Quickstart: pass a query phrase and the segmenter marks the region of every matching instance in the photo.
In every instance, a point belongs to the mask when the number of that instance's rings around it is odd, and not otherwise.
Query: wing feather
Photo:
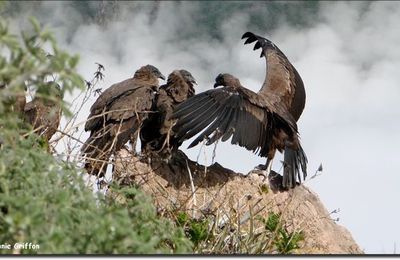
[[[221,116],[217,116],[211,125],[207,126],[209,127],[201,133],[188,147],[189,148],[193,147],[199,143],[205,138],[209,139],[209,135],[215,131],[219,125]],[[227,112],[224,112],[228,109],[226,107],[222,107],[222,112],[220,112],[220,115],[223,115]],[[196,134],[197,133],[193,132],[190,137],[188,137],[190,138]],[[184,139],[188,139],[188,138],[184,138]]]
[[[228,107],[223,115],[220,116],[221,120],[219,125],[215,130],[212,135],[207,142],[206,145],[210,145],[212,144],[220,138],[226,132],[232,117],[233,111],[235,109]]]
[[[192,137],[198,133],[208,125],[215,120],[218,113],[220,113],[223,108],[216,104],[209,108],[211,109],[215,109],[211,112],[211,114],[205,112],[209,111],[207,109],[200,118],[196,118],[196,125],[190,124],[190,122],[187,124],[180,127],[178,126],[179,127],[179,131],[177,135],[180,140],[183,136],[186,140]],[[213,108],[215,107],[216,109]]]
[[[205,93],[207,92],[202,92],[204,93],[201,93],[192,97],[191,98],[191,102],[184,102],[180,104],[176,107],[174,116],[177,118],[182,116],[185,115],[185,116],[190,114],[191,111],[192,113],[193,108],[197,108],[198,106],[202,104],[202,102],[209,100],[209,96]]]
[[[205,114],[217,108],[218,104],[211,99],[209,99],[204,102],[204,103],[199,105],[199,106],[192,110],[185,110],[186,114],[180,119],[176,125],[179,127],[187,124],[199,117],[201,117]],[[184,112],[183,110],[182,113]]]
[[[175,109],[173,117],[178,119],[174,129],[177,138],[181,141],[187,140],[200,133],[194,141],[190,144],[188,148],[193,147],[206,138],[208,146],[209,145],[220,139],[225,142],[232,137],[231,143],[236,144],[254,152],[258,152],[260,156],[266,156],[273,145],[272,138],[275,126],[285,131],[289,131],[288,135],[296,133],[296,124],[292,122],[287,122],[275,112],[274,108],[259,98],[257,98],[257,94],[249,90],[243,88],[238,90],[230,87],[221,88],[209,90],[190,98]],[[278,125],[273,122],[275,121],[281,122]]]

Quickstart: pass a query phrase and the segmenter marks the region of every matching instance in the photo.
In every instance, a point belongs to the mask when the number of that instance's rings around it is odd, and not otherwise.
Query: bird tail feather
[[[89,174],[101,177],[105,174],[107,167],[107,162],[111,154],[111,148],[112,140],[109,131],[111,129],[102,129],[102,131],[93,133],[91,135],[82,147],[81,152],[86,155],[85,163],[84,167]]]
[[[293,188],[297,185],[302,182],[300,171],[302,171],[303,175],[303,180],[305,180],[307,173],[307,158],[305,152],[300,145],[299,148],[295,149],[288,147],[285,148],[284,157],[284,164],[283,181],[282,183],[284,188]]]

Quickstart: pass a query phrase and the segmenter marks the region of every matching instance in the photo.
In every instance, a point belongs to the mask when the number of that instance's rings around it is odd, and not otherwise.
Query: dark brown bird
[[[284,153],[284,169],[282,186],[292,188],[296,186],[296,178],[301,182],[300,169],[303,173],[303,178],[306,178],[306,169],[307,159],[299,141],[296,122],[304,109],[305,101],[304,85],[297,71],[278,47],[268,40],[247,31],[241,38],[247,38],[245,44],[256,42],[254,49],[262,48],[261,56],[265,57],[267,65],[266,78],[258,94],[243,87],[238,79],[229,74],[219,74],[213,87],[224,86],[221,88],[210,90],[196,95],[177,107],[173,116],[179,119],[174,129],[177,133],[176,138],[182,141],[190,138],[207,128],[190,144],[189,148],[195,146],[205,138],[208,146],[219,139],[225,141],[232,137],[231,143],[236,144],[267,158],[266,169],[269,174],[276,150]]]
[[[90,131],[90,136],[81,149],[86,156],[86,162],[85,167],[89,173],[100,176],[104,176],[107,166],[107,161],[112,154],[118,151],[130,140],[135,148],[137,134],[144,120],[148,118],[149,112],[151,111],[156,92],[159,86],[158,78],[166,79],[157,68],[151,65],[146,65],[137,70],[132,78],[120,82],[113,85],[101,94],[91,108],[89,117],[85,125],[85,131]]]
[[[36,133],[44,138],[48,142],[51,138],[56,132],[59,126],[61,118],[62,111],[60,102],[62,99],[62,93],[60,87],[57,83],[53,82],[49,82],[45,84],[50,88],[49,93],[52,98],[46,98],[42,97],[37,94],[34,99],[26,104],[24,109],[25,121],[29,123],[33,128]]]
[[[194,84],[197,85],[196,81],[190,72],[183,70],[174,70],[168,77],[167,84],[161,86],[156,96],[155,104],[153,109],[156,113],[151,114],[144,124],[141,133],[141,137],[142,151],[146,153],[147,152],[156,151],[159,155],[169,157],[171,153],[177,151],[178,147],[182,144],[179,140],[175,139],[172,131],[172,127],[176,120],[171,118],[175,107],[195,94]]]

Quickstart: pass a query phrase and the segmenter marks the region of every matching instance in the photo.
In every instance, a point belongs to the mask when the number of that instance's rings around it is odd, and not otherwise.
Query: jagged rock
[[[359,254],[363,253],[348,231],[334,221],[319,199],[317,195],[303,184],[292,190],[280,192],[274,192],[269,188],[268,181],[259,170],[253,170],[247,175],[240,174],[227,169],[216,163],[209,167],[202,166],[190,160],[182,153],[168,163],[157,157],[139,157],[131,154],[126,150],[121,150],[116,160],[114,169],[113,180],[125,185],[135,184],[154,198],[154,202],[161,215],[170,212],[183,211],[195,218],[200,218],[204,216],[213,216],[220,228],[228,222],[236,226],[240,223],[240,230],[248,230],[250,223],[249,219],[256,215],[266,218],[270,212],[280,213],[288,231],[303,231],[304,239],[300,248],[294,253],[305,254]],[[254,232],[261,229],[261,223],[257,228]]]

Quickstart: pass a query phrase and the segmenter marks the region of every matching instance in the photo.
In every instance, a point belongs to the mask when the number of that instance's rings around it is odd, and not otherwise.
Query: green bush
[[[187,214],[183,212],[179,212],[176,216],[176,223],[180,226],[184,228],[186,236],[192,241],[194,245],[194,249],[196,249],[198,245],[202,242],[207,240],[211,234],[209,230],[208,229],[209,225],[209,221],[206,219],[197,220],[195,219],[191,219]]]
[[[122,203],[102,194],[95,194],[84,182],[77,168],[73,165],[57,159],[47,152],[44,143],[22,121],[21,116],[8,109],[10,97],[23,93],[22,85],[35,90],[36,94],[48,99],[53,99],[52,94],[44,83],[49,76],[62,86],[62,90],[71,92],[77,88],[83,88],[83,79],[75,72],[79,56],[71,56],[59,49],[51,33],[41,28],[36,21],[32,18],[33,33],[22,32],[21,36],[10,34],[6,22],[0,18],[0,83],[6,87],[0,90],[0,240],[2,244],[29,243],[39,245],[38,249],[27,248],[19,249],[0,249],[1,254],[19,253],[26,254],[112,254],[186,253],[191,251],[192,244],[185,236],[183,229],[175,226],[171,221],[159,217],[149,198],[135,188],[124,188],[112,187],[112,197],[124,198]],[[45,44],[51,47],[48,55],[43,50]],[[68,114],[68,106],[64,104],[63,114]]]
[[[276,213],[271,212],[266,219],[261,220],[265,225],[265,229],[271,234],[272,242],[274,246],[274,250],[281,254],[291,254],[296,249],[300,249],[299,243],[304,240],[303,232],[297,231],[289,232],[282,224],[281,215]]]
[[[55,160],[52,156],[46,153],[37,143],[33,135],[26,139],[21,138],[13,149],[4,144],[0,151],[0,242],[12,244],[19,242],[30,242],[40,245],[40,250],[23,250],[19,253],[55,253],[59,254],[68,253],[136,253],[140,254],[155,253],[180,253],[190,251],[191,245],[186,238],[182,229],[176,227],[169,221],[157,217],[156,211],[149,198],[134,188],[113,188],[113,193],[126,197],[124,205],[100,194],[95,194],[87,188],[74,167]],[[12,253],[1,249],[0,253]]]

